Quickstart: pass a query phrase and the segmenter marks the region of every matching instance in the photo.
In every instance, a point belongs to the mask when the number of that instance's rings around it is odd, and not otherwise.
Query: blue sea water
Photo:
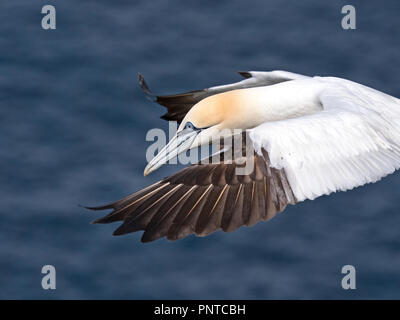
[[[278,0],[232,1],[76,1],[5,0],[0,5],[0,298],[7,299],[178,299],[311,299],[400,298],[400,174],[396,173],[375,184],[291,206],[271,221],[230,233],[217,232],[205,238],[191,236],[174,243],[164,239],[148,244],[141,244],[139,232],[118,238],[111,235],[117,225],[90,225],[90,221],[102,215],[84,210],[77,204],[94,205],[110,202],[150,184],[176,171],[176,166],[165,166],[144,179],[145,151],[150,143],[144,140],[149,128],[167,128],[169,124],[159,119],[164,109],[146,100],[137,83],[137,73],[142,71],[154,92],[166,94],[181,92],[239,80],[236,70],[267,70],[280,69],[311,75],[329,75],[348,78],[400,98],[399,20],[400,6],[398,1],[351,1],[357,11],[357,30],[341,29],[341,9],[347,1],[284,1]],[[41,29],[41,7],[46,4],[53,4],[57,11],[57,30]],[[341,267],[349,263],[357,269],[357,290],[341,289]],[[57,271],[57,290],[43,290],[41,268],[48,264],[54,265]]]

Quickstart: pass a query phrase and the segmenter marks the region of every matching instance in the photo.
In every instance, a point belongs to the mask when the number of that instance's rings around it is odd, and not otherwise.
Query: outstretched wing
[[[279,121],[264,123],[250,131],[250,137],[255,143],[255,149],[260,155],[265,149],[270,157],[272,167],[284,169],[290,185],[297,200],[311,199],[334,192],[348,190],[368,183],[372,183],[393,172],[400,167],[400,100],[375,90],[347,80],[335,78],[317,78],[316,80],[326,85],[319,95],[319,99],[324,111],[310,115]]]
[[[176,121],[180,123],[192,106],[208,96],[232,90],[239,89],[271,85],[282,82],[307,77],[299,74],[277,70],[278,71],[264,72],[255,71],[245,72],[240,72],[238,73],[247,79],[235,83],[217,86],[195,91],[179,94],[163,96],[159,96],[153,95],[140,72],[139,75],[139,83],[142,89],[148,96],[152,100],[167,108],[167,113],[160,118],[167,120]]]
[[[115,231],[113,235],[120,235],[141,230],[145,230],[141,241],[146,242],[155,240],[165,236],[170,240],[177,240],[194,233],[199,236],[205,236],[219,229],[229,233],[242,225],[251,226],[261,220],[268,220],[284,209],[288,203],[295,204],[296,200],[289,184],[284,170],[271,168],[268,153],[264,151],[260,156],[253,152],[245,157],[227,162],[191,165],[181,171],[138,192],[106,206],[88,208],[95,210],[114,209],[111,213],[93,223],[108,223],[118,221],[123,221],[122,225]],[[244,166],[251,161],[254,165],[252,173],[241,175],[237,174],[237,169]]]

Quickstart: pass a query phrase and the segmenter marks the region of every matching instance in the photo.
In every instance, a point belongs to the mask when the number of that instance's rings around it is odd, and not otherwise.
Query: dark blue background
[[[118,225],[90,225],[89,221],[101,215],[81,209],[77,204],[103,204],[142,188],[175,171],[176,167],[164,167],[145,179],[142,174],[145,165],[146,133],[149,128],[167,128],[167,123],[159,119],[164,110],[146,100],[137,84],[137,72],[143,72],[153,90],[159,93],[175,93],[239,80],[236,70],[266,70],[281,69],[311,75],[331,75],[351,79],[400,98],[399,21],[400,1],[350,1],[357,9],[357,30],[344,31],[341,27],[341,9],[348,1],[242,1],[66,1],[6,1],[0,4],[0,256],[0,298],[218,298],[222,299],[239,298],[265,299],[270,298],[400,298],[400,174],[396,173],[375,184],[292,206],[272,221],[226,234],[218,232],[205,238],[189,237],[176,243],[162,240],[147,244],[140,243],[141,233],[114,238],[111,233]],[[357,268],[357,290],[347,292],[341,288],[341,266],[351,264]],[[47,291],[41,289],[41,266],[51,264],[57,268],[57,290]],[[54,4],[57,11],[57,30],[41,29],[41,7],[46,4]]]

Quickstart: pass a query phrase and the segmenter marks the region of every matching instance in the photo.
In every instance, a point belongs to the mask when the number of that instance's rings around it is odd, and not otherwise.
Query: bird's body
[[[267,72],[249,72],[241,73],[246,79],[240,82],[177,95],[153,97],[141,76],[140,81],[143,90],[159,103],[167,107],[168,111],[162,118],[180,122],[177,134],[170,142],[145,168],[146,175],[180,153],[220,139],[219,133],[225,130],[242,129],[248,138],[243,145],[251,145],[255,151],[226,160],[223,156],[218,163],[195,164],[145,189],[109,205],[92,209],[114,209],[109,215],[96,221],[100,223],[124,221],[114,234],[122,234],[144,229],[143,241],[150,241],[166,236],[173,241],[192,233],[203,236],[217,230],[232,231],[242,225],[251,225],[261,220],[267,220],[284,209],[286,205],[338,191],[343,191],[376,181],[400,168],[400,100],[376,90],[345,79],[329,77],[309,77],[283,71]],[[239,172],[244,163],[252,164],[250,172]]]

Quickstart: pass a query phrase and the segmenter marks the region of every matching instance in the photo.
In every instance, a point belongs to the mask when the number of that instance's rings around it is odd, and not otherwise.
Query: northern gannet
[[[223,129],[243,129],[248,136],[254,152],[226,161],[222,156],[219,163],[194,164],[146,188],[108,205],[88,208],[95,210],[114,209],[109,214],[93,223],[123,222],[113,234],[118,235],[143,230],[142,242],[149,242],[165,236],[170,240],[177,240],[194,233],[199,236],[205,236],[219,229],[229,233],[243,225],[253,225],[261,220],[268,220],[283,210],[287,205],[339,191],[346,191],[365,184],[375,182],[399,168],[400,164],[400,100],[384,93],[348,80],[332,77],[311,77],[284,71],[258,72],[240,72],[246,79],[236,83],[212,87],[202,90],[167,96],[154,96],[139,73],[139,83],[146,94],[158,103],[166,107],[168,112],[162,118],[180,123],[176,136],[150,161],[145,169],[145,175],[156,169],[178,154],[199,146],[218,136]],[[237,175],[236,170],[244,163],[254,163],[254,170],[244,175]]]

